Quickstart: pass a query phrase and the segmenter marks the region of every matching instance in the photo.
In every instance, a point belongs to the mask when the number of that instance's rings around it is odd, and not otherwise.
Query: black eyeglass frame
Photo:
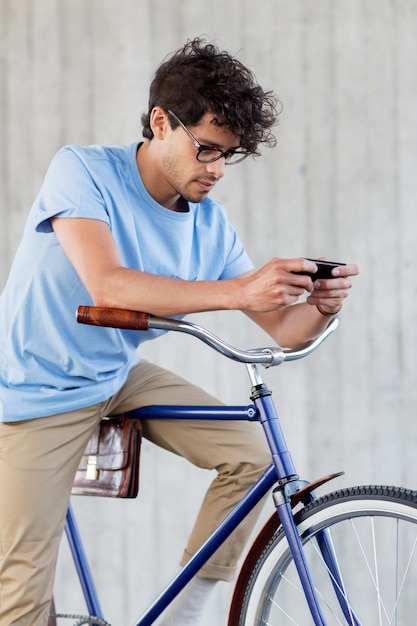
[[[172,110],[166,110],[177,122],[189,136],[197,149],[196,160],[202,163],[211,163],[225,157],[225,165],[234,165],[240,163],[252,153],[250,151],[241,149],[231,149],[223,151],[217,148],[201,144],[191,132]],[[218,155],[205,161],[200,158],[202,153],[207,151],[219,153]],[[241,155],[241,157],[233,161],[228,161],[228,158],[232,157],[235,155]]]

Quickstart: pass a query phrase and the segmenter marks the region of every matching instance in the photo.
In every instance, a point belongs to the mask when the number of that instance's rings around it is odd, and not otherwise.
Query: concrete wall
[[[359,263],[362,270],[343,312],[341,328],[311,359],[267,372],[300,473],[308,479],[343,469],[347,472],[338,485],[383,481],[415,488],[417,481],[416,441],[417,301],[416,254],[417,146],[417,0],[210,0],[0,0],[0,286],[4,283],[29,208],[54,152],[65,143],[127,143],[140,137],[140,116],[146,106],[148,84],[156,64],[188,38],[204,33],[248,63],[264,86],[276,90],[283,103],[277,147],[234,168],[216,190],[258,266],[273,256],[322,256]],[[177,570],[177,562],[205,489],[212,478],[144,442],[142,456],[140,497],[134,502],[76,500],[74,504],[82,522],[109,619],[115,626],[134,622],[142,610]],[[184,374],[228,402],[247,403],[248,389],[245,371],[187,338],[166,337],[145,348],[144,355]],[[268,339],[236,312],[195,316],[224,339],[243,348],[268,343]],[[69,610],[78,610],[65,548],[59,566],[66,579],[57,593]],[[222,624],[231,586],[221,584],[206,624]]]

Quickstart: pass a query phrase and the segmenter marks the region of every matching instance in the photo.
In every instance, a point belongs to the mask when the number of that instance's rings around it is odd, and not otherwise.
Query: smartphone
[[[292,273],[303,275],[307,275],[311,277],[313,281],[320,279],[325,279],[334,278],[331,273],[333,268],[346,265],[345,263],[307,258],[307,260],[311,260],[316,264],[318,269],[315,273],[311,272],[304,271],[300,272],[294,272]]]

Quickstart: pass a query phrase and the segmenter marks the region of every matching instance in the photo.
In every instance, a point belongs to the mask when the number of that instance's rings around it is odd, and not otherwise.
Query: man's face
[[[196,203],[204,199],[220,179],[225,175],[225,159],[222,157],[216,161],[209,163],[203,163],[196,159],[197,149],[191,137],[181,126],[177,126],[175,130],[171,130],[166,138],[162,159],[162,171],[167,183],[171,186],[174,192],[188,201]],[[228,129],[215,123],[213,113],[206,113],[197,125],[187,127],[200,144],[225,151],[234,148],[239,148],[240,143],[238,138]]]

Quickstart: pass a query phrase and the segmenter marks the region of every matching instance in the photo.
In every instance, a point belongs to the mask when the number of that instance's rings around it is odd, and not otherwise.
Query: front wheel
[[[417,621],[417,492],[401,488],[380,486],[363,486],[340,490],[319,498],[296,513],[295,519],[325,618],[327,626],[380,626],[384,625],[409,626]],[[235,589],[229,620],[229,626],[307,626],[313,623],[285,536],[276,515],[275,532],[271,532],[271,519],[257,538],[244,563]],[[320,546],[325,535],[332,542],[343,583],[336,583],[326,564]],[[341,606],[340,597],[348,598],[348,605]]]

